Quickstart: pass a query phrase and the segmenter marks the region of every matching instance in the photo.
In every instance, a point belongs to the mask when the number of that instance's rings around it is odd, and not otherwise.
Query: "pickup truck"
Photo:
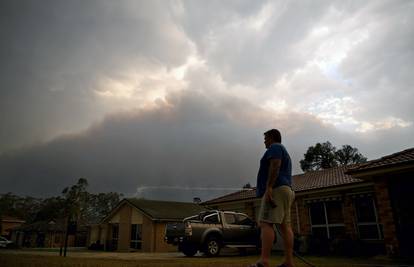
[[[260,245],[260,231],[256,223],[245,214],[236,212],[215,210],[213,211],[204,211],[199,214],[184,219],[182,223],[167,223],[165,231],[165,241],[170,244],[177,245],[179,251],[183,252],[186,256],[193,256],[199,251],[203,252],[210,257],[219,255],[221,247],[231,247],[238,248],[242,253],[247,248],[258,248]]]

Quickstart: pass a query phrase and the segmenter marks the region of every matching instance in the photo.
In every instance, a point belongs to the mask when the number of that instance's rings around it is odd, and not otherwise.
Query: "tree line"
[[[93,222],[97,222],[109,213],[119,202],[123,195],[115,192],[101,193],[94,194],[87,191],[88,181],[84,178],[80,178],[77,183],[69,187],[64,188],[61,196],[55,196],[47,198],[38,198],[27,196],[22,197],[10,193],[0,194],[0,218],[3,216],[9,216],[24,219],[28,224],[39,221],[46,221],[64,219],[69,219],[74,221]]]

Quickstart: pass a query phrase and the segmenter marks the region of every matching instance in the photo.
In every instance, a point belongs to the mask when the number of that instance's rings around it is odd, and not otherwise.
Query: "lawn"
[[[25,250],[0,250],[0,267],[21,267],[25,266],[36,267],[96,267],[100,266],[105,267],[174,267],[182,267],[186,266],[203,267],[211,266],[228,267],[244,267],[257,260],[258,255],[252,255],[241,257],[233,253],[228,254],[215,258],[210,258],[200,255],[191,258],[185,257],[178,253],[111,253],[107,252],[69,251],[66,258],[58,256],[57,251]],[[391,260],[385,257],[380,257],[367,259],[355,258],[321,257],[309,256],[305,258],[318,267],[354,267],[402,266],[410,266],[405,265],[401,262]],[[273,267],[282,261],[282,255],[274,254],[271,261]],[[308,266],[297,259],[295,261],[297,267],[303,267]]]

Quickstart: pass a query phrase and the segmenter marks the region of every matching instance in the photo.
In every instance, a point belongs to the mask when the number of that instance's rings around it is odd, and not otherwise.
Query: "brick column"
[[[356,221],[357,221],[355,217],[356,215],[355,209],[353,203],[353,199],[349,196],[344,196],[343,201],[343,211],[345,228],[345,232],[347,236],[354,240],[358,239],[357,238]]]
[[[393,217],[393,213],[391,205],[389,193],[387,184],[385,178],[377,178],[374,185],[376,195],[378,215],[380,223],[383,225],[384,243],[385,243],[386,249],[388,255],[397,255],[399,252],[399,243],[396,236],[396,229]]]
[[[143,216],[142,235],[142,252],[154,252],[154,251],[155,244],[154,246],[155,239],[154,241],[155,224],[150,219],[145,216]]]
[[[309,215],[309,210],[304,201],[303,198],[297,198],[296,201],[298,206],[300,231],[301,235],[310,235],[311,233],[311,227]]]

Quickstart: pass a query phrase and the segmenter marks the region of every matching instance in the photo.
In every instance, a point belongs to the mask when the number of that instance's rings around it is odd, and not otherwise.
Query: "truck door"
[[[256,227],[255,222],[252,220],[247,216],[243,214],[236,214],[236,218],[237,220],[236,222],[240,229],[240,235],[241,243],[246,244],[252,244],[252,245],[256,244],[258,235],[258,231]]]
[[[241,228],[237,223],[236,213],[226,212],[223,215],[224,218],[223,223],[223,235],[224,239],[223,241],[227,244],[239,244],[241,243],[243,238],[242,237],[243,232]]]

